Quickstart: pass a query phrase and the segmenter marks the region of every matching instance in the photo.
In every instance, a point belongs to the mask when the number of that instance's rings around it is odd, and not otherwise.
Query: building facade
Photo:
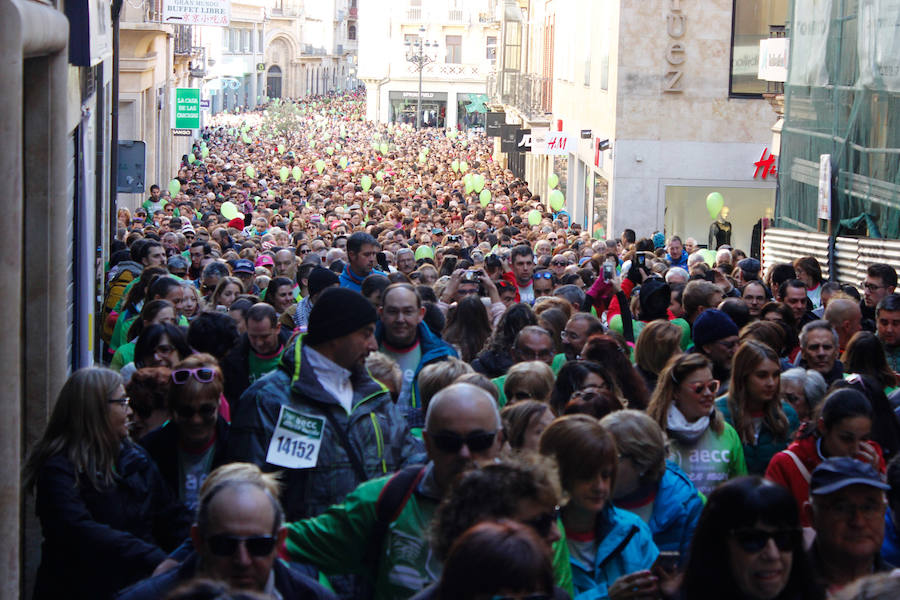
[[[769,37],[772,25],[785,25],[786,2],[775,0],[713,0],[701,4],[669,0],[554,0],[548,1],[506,0],[502,8],[503,32],[498,79],[506,79],[492,89],[492,99],[506,111],[506,121],[531,130],[533,139],[562,131],[565,154],[525,156],[521,173],[537,183],[537,192],[547,196],[544,174],[557,173],[570,215],[600,237],[616,237],[626,226],[645,236],[655,231],[694,237],[701,245],[721,243],[721,239],[709,240],[713,218],[707,213],[706,196],[715,191],[723,195],[732,245],[749,250],[753,226],[775,202],[775,168],[767,168],[775,112],[762,96],[766,83],[755,79],[760,38]],[[525,101],[520,95],[509,101],[510,82],[517,79],[534,92]]]
[[[408,59],[418,53],[419,42],[427,63],[421,66],[421,123],[425,126],[455,129],[484,128],[484,111],[471,109],[478,106],[486,92],[487,78],[496,60],[499,23],[495,15],[496,2],[491,0],[405,0],[387,4],[374,0],[360,0],[359,79],[365,84],[367,92],[367,118],[374,121],[415,124],[419,97],[419,66]]]

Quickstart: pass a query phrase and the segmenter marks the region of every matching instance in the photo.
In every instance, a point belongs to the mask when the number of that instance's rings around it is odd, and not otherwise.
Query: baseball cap
[[[234,262],[233,273],[242,273],[255,274],[255,269],[253,263],[249,260],[245,259],[240,259]]]
[[[830,494],[852,485],[864,485],[886,491],[891,489],[880,474],[871,464],[848,457],[834,457],[825,460],[814,470],[810,483],[810,494],[815,495],[825,495]]]

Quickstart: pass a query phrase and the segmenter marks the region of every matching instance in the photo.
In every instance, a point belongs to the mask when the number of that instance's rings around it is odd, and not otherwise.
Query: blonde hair
[[[513,393],[519,389],[524,389],[530,392],[533,399],[547,403],[553,390],[555,379],[552,369],[545,363],[541,361],[530,361],[515,364],[508,370],[503,389],[508,403],[513,403]]]
[[[658,382],[646,411],[648,415],[658,424],[663,431],[668,431],[668,412],[670,407],[675,401],[675,396],[680,386],[686,378],[696,371],[703,369],[713,370],[711,364],[706,357],[698,353],[674,355],[659,374]],[[724,430],[724,419],[717,409],[713,408],[710,418],[710,427],[715,434],[721,435]]]
[[[634,355],[636,364],[645,371],[658,375],[671,357],[681,353],[680,344],[682,335],[682,331],[680,327],[668,321],[662,320],[655,320],[645,326],[637,340]]]
[[[72,463],[77,481],[85,478],[96,489],[112,484],[115,478],[114,470],[120,451],[120,439],[110,424],[110,401],[117,388],[124,384],[120,374],[106,368],[88,367],[74,372],[65,383],[60,391],[52,411],[45,431],[32,450],[26,462],[23,473],[23,485],[27,491],[33,489],[43,465],[55,455],[62,454]]]
[[[431,398],[439,391],[455,382],[460,376],[474,372],[473,368],[467,363],[455,357],[448,357],[447,359],[427,365],[419,373],[418,381],[421,406],[426,409]]]

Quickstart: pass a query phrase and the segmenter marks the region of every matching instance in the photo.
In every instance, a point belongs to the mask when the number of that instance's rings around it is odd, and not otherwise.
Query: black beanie
[[[304,341],[311,345],[317,345],[349,334],[365,326],[376,322],[377,314],[373,305],[359,293],[346,288],[327,288],[320,296],[310,312],[307,331]]]
[[[667,310],[670,305],[670,301],[671,291],[669,285],[662,279],[658,277],[649,277],[642,284],[639,292],[640,314],[640,319],[644,322],[659,319],[667,319]]]
[[[321,266],[315,266],[310,272],[308,278],[308,287],[309,295],[313,296],[325,289],[335,284],[339,284],[340,280],[337,274],[332,271]]]

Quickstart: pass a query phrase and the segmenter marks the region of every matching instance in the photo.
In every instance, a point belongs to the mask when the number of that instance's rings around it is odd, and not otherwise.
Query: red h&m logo
[[[776,157],[772,154],[768,154],[768,158],[767,155],[769,149],[765,147],[759,161],[755,162],[754,164],[756,168],[753,177],[757,179],[762,169],[762,179],[765,180],[770,175],[774,177],[777,176]]]

